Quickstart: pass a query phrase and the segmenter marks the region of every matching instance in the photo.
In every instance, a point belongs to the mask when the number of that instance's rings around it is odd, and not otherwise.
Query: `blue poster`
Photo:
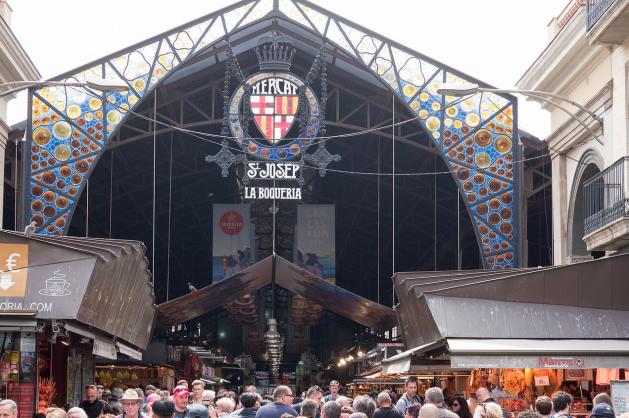
[[[213,204],[213,259],[212,282],[220,281],[240,271],[253,263],[255,259],[252,247],[253,237],[252,233],[253,229],[250,220],[250,204]]]
[[[335,277],[335,205],[297,205],[297,223],[295,241],[295,264],[317,276],[334,283]]]

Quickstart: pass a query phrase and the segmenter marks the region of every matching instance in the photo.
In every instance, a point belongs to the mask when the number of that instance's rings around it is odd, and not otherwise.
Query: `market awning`
[[[188,294],[159,305],[159,321],[166,325],[181,323],[193,319],[236,300],[236,299],[272,283],[275,276],[275,284],[320,305],[325,309],[343,317],[379,331],[389,330],[398,324],[394,310],[348,291],[317,276],[278,256],[270,256],[223,280]]]
[[[555,368],[572,369],[629,367],[629,340],[558,339],[475,339],[447,338],[440,341],[411,349],[382,361],[383,373],[392,374],[416,372],[426,369],[435,370],[438,361],[453,369],[494,368]],[[429,351],[436,354],[429,356]]]
[[[593,367],[629,366],[629,287],[627,276],[629,269],[629,253],[578,264],[553,267],[496,271],[478,270],[467,271],[399,273],[394,276],[394,283],[400,303],[395,307],[405,344],[412,349],[397,360],[387,359],[390,368],[401,369],[408,368],[410,357],[421,358],[423,348],[436,344],[442,347],[440,354],[447,355],[453,368],[489,367],[546,367],[540,365],[541,359],[562,355],[583,357],[587,353],[593,353],[585,363]],[[582,368],[576,359],[566,367]]]
[[[156,308],[147,260],[144,255],[145,249],[142,243],[135,241],[72,237],[47,237],[35,235],[28,237],[21,233],[0,230],[0,261],[3,265],[3,271],[0,277],[0,312],[36,311],[34,319],[53,319],[65,321],[86,333],[103,333],[111,339],[115,336],[125,348],[124,341],[135,347],[143,349],[148,345],[156,313]],[[129,346],[127,351],[138,352]]]

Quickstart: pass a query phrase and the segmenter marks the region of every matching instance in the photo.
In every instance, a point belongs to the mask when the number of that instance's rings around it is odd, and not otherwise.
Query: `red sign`
[[[244,222],[242,216],[238,212],[234,211],[228,211],[221,215],[219,219],[219,226],[222,231],[227,235],[235,235],[241,232]]]
[[[9,384],[8,393],[8,398],[13,400],[16,402],[18,410],[18,418],[32,418],[35,411],[34,409],[35,399],[35,383],[13,383]]]

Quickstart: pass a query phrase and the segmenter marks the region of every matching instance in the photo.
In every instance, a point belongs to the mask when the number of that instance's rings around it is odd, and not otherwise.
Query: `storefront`
[[[408,350],[382,361],[383,374],[416,374],[422,368],[445,364],[450,371],[470,370],[462,395],[468,396],[482,386],[490,388],[493,396],[509,411],[516,412],[528,408],[539,395],[550,395],[561,388],[573,394],[575,401],[572,407],[572,415],[586,415],[591,408],[591,399],[598,392],[609,392],[612,381],[626,379],[625,368],[629,367],[629,311],[627,272],[629,268],[629,255],[621,255],[573,265],[494,272],[484,270],[468,271],[400,273],[393,278],[400,303],[396,306],[401,332]]]
[[[5,264],[0,281],[0,339],[3,343],[0,368],[2,380],[0,392],[18,403],[21,418],[27,418],[51,405],[79,404],[83,397],[84,387],[95,382],[94,363],[97,356],[114,360],[120,356],[140,359],[150,339],[156,311],[143,245],[139,242],[68,237],[27,237],[23,234],[0,230],[0,259]]]

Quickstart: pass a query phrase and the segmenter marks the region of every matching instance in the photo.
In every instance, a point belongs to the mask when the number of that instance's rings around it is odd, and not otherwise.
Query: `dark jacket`
[[[96,418],[100,415],[105,403],[104,401],[97,399],[92,403],[88,402],[90,401],[85,400],[80,403],[79,407],[83,409],[86,413],[89,418]]]
[[[244,408],[234,414],[231,414],[232,417],[237,418],[255,418],[257,411],[260,408],[256,407],[253,407],[249,408]]]
[[[294,416],[298,416],[299,415],[296,410],[291,407],[280,402],[273,402],[273,403],[265,405],[259,408],[256,412],[255,418],[280,418],[284,413],[288,413]]]
[[[373,416],[373,418],[404,418],[404,415],[402,414],[394,408],[392,407],[383,407],[375,410],[375,412]]]

